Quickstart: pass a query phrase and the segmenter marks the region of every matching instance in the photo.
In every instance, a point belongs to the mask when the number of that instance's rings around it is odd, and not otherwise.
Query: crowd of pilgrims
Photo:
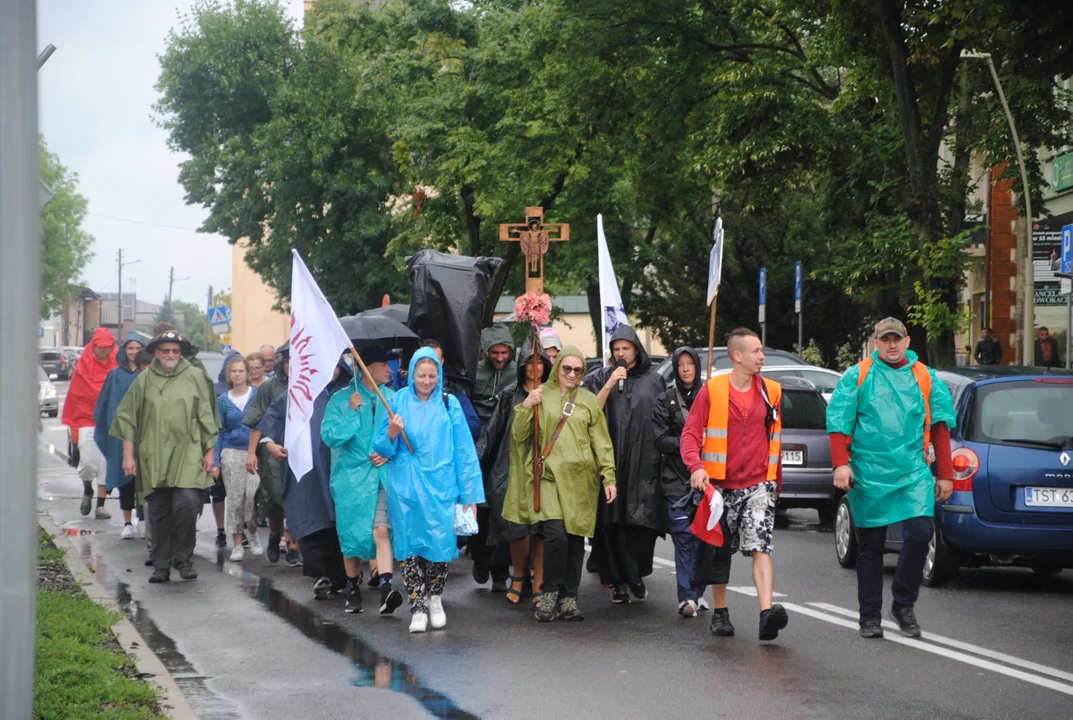
[[[698,356],[690,347],[673,353],[673,383],[660,377],[632,328],[621,326],[610,341],[611,363],[586,374],[586,355],[546,328],[538,344],[526,341],[517,348],[505,324],[483,330],[477,376],[469,393],[444,379],[440,344],[428,339],[401,367],[397,356],[377,346],[362,348],[363,374],[347,352],[340,358],[331,384],[315,399],[310,431],[314,467],[299,480],[289,469],[285,445],[289,356],[287,345],[244,356],[236,352],[227,356],[215,386],[216,403],[203,422],[218,424],[212,485],[197,506],[211,505],[217,521],[219,548],[232,541],[231,562],[242,562],[247,554],[302,567],[318,600],[343,595],[347,613],[364,612],[363,583],[378,590],[377,612],[389,616],[406,601],[412,614],[410,633],[442,628],[447,623],[442,598],[450,565],[464,547],[472,559],[472,578],[513,604],[532,603],[537,621],[584,619],[577,600],[587,549],[592,549],[588,565],[617,604],[647,597],[656,539],[669,532],[675,545],[678,613],[687,618],[708,607],[690,579],[697,544],[679,507],[690,491],[689,474],[679,455],[679,438],[698,388]],[[140,373],[156,368],[135,335],[113,350],[112,369],[88,383],[97,387],[88,429],[108,470],[96,501],[100,518],[105,495],[118,488],[126,522],[123,537],[132,537],[131,512],[141,515],[148,489],[125,472],[122,443],[136,422],[124,397]],[[539,510],[534,503],[534,456],[540,465]],[[466,522],[466,513],[476,517],[476,534],[458,535]],[[258,521],[268,524],[268,543],[262,549],[257,532]],[[197,369],[196,351],[185,343],[182,354]],[[166,581],[169,568],[156,568],[151,582]],[[80,469],[87,487],[82,514],[89,514],[90,482]],[[72,381],[71,395],[77,403],[80,392]],[[169,452],[164,437],[156,453]]]

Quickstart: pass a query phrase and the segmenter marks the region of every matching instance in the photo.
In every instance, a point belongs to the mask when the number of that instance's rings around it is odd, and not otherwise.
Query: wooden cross
[[[544,293],[544,257],[552,241],[569,241],[569,223],[544,224],[543,219],[544,211],[543,207],[526,207],[525,223],[516,224],[500,224],[500,241],[519,241],[521,251],[526,257],[526,293],[531,292],[539,295]]]

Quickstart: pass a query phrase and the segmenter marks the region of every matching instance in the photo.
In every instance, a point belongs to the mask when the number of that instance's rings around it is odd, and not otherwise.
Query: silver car
[[[39,365],[38,370],[39,389],[38,393],[39,407],[39,413],[53,418],[58,416],[58,399],[56,389],[43,369]]]

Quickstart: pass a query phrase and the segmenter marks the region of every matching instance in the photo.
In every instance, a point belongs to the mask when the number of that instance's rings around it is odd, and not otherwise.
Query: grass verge
[[[48,535],[39,529],[36,655],[34,686],[34,718],[53,720],[132,720],[162,716],[155,692],[151,686],[139,678],[136,668],[115,639],[110,628],[121,616],[104,608],[85,595],[66,567],[63,552],[53,546]]]

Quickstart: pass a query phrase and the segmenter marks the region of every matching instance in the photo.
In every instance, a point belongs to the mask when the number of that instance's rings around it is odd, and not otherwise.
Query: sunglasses
[[[157,351],[162,355],[181,355],[181,349],[175,348],[174,349],[168,348],[162,348]]]
[[[584,371],[584,367],[574,367],[563,365],[561,369],[564,375],[575,375],[580,376]]]

